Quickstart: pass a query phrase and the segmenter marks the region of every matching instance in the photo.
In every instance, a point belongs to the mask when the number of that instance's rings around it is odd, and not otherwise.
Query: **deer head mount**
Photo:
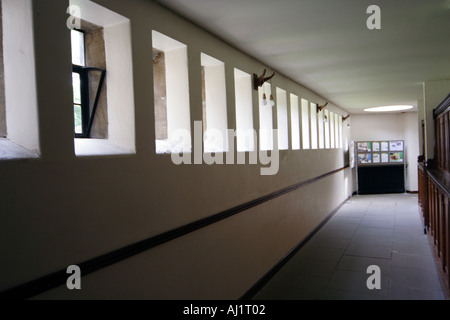
[[[351,115],[350,114],[348,115],[347,116],[342,118],[343,121],[346,121]]]
[[[255,73],[253,76],[254,76],[254,90],[257,90],[259,86],[260,87],[267,81],[274,77],[275,75],[275,73],[274,73],[269,77],[264,77],[266,73],[266,69],[264,69],[263,73],[259,76],[258,77]]]
[[[319,112],[323,110],[328,104],[328,102],[324,103],[326,104],[319,106],[317,103],[317,112]]]

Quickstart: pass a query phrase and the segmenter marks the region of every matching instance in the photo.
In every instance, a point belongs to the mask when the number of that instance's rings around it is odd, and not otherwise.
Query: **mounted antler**
[[[342,118],[343,121],[347,120],[351,115],[350,114],[348,115],[347,116]]]
[[[275,76],[275,73],[274,73],[269,77],[264,77],[266,73],[266,69],[264,69],[263,74],[258,77],[255,73],[254,76],[254,89],[257,90],[259,86],[260,87],[267,81],[271,79]]]
[[[328,104],[328,102],[326,102],[325,105],[319,106],[318,104],[317,107],[317,112],[319,112],[323,110]]]

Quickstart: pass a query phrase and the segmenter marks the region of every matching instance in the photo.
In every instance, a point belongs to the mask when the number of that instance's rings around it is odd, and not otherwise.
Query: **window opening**
[[[72,56],[72,74],[73,96],[74,120],[74,132],[76,138],[90,138],[93,124],[97,110],[105,79],[106,74],[106,70],[99,68],[86,66],[86,61],[85,32],[82,30],[71,30]],[[92,83],[94,78],[92,76],[93,73],[99,73],[100,77],[95,92],[95,96],[92,109],[90,107],[90,87],[96,85]]]
[[[265,151],[269,150],[273,150],[273,107],[271,103],[272,100],[269,100],[269,97],[273,98],[271,91],[271,87],[270,83],[265,82],[262,86],[258,88],[259,102],[259,112],[260,132],[259,134],[260,138],[259,145],[261,150]]]
[[[302,123],[302,148],[305,149],[310,149],[310,122],[309,109],[309,105],[308,100],[302,99],[301,98],[301,103]]]
[[[204,153],[221,152],[228,151],[227,128],[228,125],[227,118],[226,83],[225,82],[225,66],[223,62],[201,52],[202,78],[203,117],[204,149]]]
[[[154,30],[152,30],[153,59],[154,98],[155,118],[155,146],[157,154],[161,154],[185,152],[191,152],[192,147],[191,142],[191,131],[190,112],[189,89],[188,63],[187,46],[180,42]]]
[[[299,150],[300,148],[300,117],[298,101],[298,96],[291,94],[290,96],[291,118],[291,133],[292,149],[295,150]]]
[[[235,89],[236,117],[237,152],[254,151],[255,147],[253,115],[252,88],[252,80],[250,75],[236,68],[234,69]]]
[[[317,115],[317,105],[311,102],[310,107],[310,116],[311,120],[310,124],[311,138],[311,149],[318,149],[318,134]]]
[[[285,150],[289,149],[288,126],[287,95],[286,91],[280,88],[276,88],[277,100],[277,113],[278,135],[278,144],[279,150]]]

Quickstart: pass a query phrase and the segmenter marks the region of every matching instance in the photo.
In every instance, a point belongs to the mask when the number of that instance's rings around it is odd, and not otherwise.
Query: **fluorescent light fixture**
[[[364,109],[365,112],[386,112],[401,111],[408,110],[413,108],[413,106],[409,105],[395,105],[393,106],[385,106],[370,108]]]

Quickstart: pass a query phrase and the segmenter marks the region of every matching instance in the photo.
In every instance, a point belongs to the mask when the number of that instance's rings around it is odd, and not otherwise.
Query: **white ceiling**
[[[319,94],[329,101],[353,114],[360,113],[367,107],[397,104],[412,104],[416,106],[418,101],[423,99],[423,81],[450,79],[450,0],[241,0],[156,0],[161,4],[178,13],[277,71]],[[366,13],[368,7],[374,4],[381,8],[381,30],[369,30],[365,24],[370,15]]]

